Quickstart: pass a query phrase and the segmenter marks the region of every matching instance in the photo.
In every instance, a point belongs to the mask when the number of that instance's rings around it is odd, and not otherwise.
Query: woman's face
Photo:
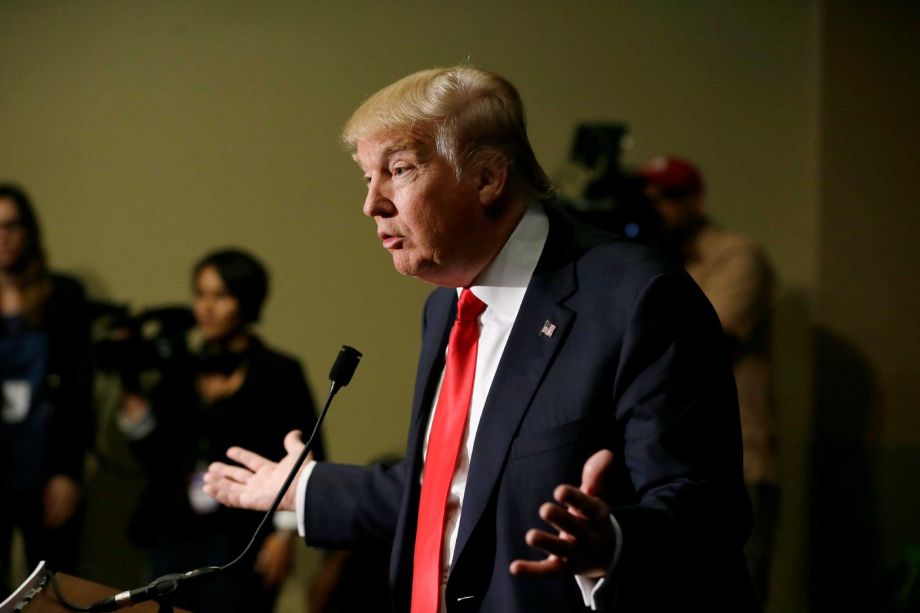
[[[0,270],[13,270],[19,262],[25,249],[27,240],[27,232],[22,223],[18,208],[13,200],[6,198],[0,198]]]
[[[205,266],[198,274],[194,281],[194,301],[193,308],[198,327],[205,341],[209,342],[225,340],[239,332],[243,327],[244,323],[241,313],[239,301],[229,293],[222,279],[216,269],[212,266]]]

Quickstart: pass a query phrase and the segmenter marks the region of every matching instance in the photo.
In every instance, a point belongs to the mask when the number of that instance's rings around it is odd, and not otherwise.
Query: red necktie
[[[478,317],[487,307],[466,288],[461,293],[458,303],[456,320],[451,331],[448,347],[445,372],[432,423],[423,473],[414,556],[411,613],[437,613],[440,591],[442,567],[441,563],[445,508],[471,401],[477,354],[479,333]]]

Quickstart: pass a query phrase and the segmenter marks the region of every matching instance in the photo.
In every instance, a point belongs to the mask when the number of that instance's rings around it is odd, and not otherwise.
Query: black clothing
[[[132,450],[148,472],[148,486],[131,523],[130,536],[135,543],[151,549],[154,575],[186,571],[205,564],[224,564],[241,552],[249,541],[263,513],[220,506],[195,512],[189,499],[201,486],[193,480],[213,461],[226,461],[226,450],[232,446],[240,446],[276,461],[286,455],[282,443],[285,433],[299,428],[308,436],[316,421],[316,410],[299,362],[269,349],[253,336],[244,357],[245,379],[234,393],[209,405],[202,404],[195,391],[196,361],[192,360],[163,375],[163,380],[151,396],[151,406],[157,425],[150,434],[131,443]],[[266,610],[270,611],[273,595],[270,589],[267,599],[252,569],[256,555],[271,527],[267,527],[248,555],[228,576],[227,589],[239,591],[221,606],[211,598],[195,601],[203,593],[196,589],[188,594],[189,600],[176,599],[176,604],[201,612],[234,610],[251,611],[262,608],[252,604],[252,597],[268,602]],[[317,445],[315,453],[322,456],[322,445]]]
[[[54,571],[75,573],[82,515],[80,509],[63,525],[52,530],[45,527],[42,497],[45,486],[53,476],[64,475],[82,483],[84,458],[94,432],[92,406],[92,375],[89,363],[90,326],[83,287],[76,279],[52,273],[50,293],[41,308],[37,326],[28,325],[22,316],[0,321],[0,339],[9,339],[12,334],[23,333],[40,340],[40,348],[33,357],[40,363],[28,365],[33,374],[37,365],[37,384],[30,389],[32,399],[28,417],[21,421],[9,422],[0,419],[0,522],[0,587],[8,578],[11,536],[14,527],[20,527],[24,536],[28,563],[32,568],[43,558]],[[22,374],[8,364],[9,368],[0,368],[0,381],[5,384],[21,378]],[[8,326],[15,319],[18,331]]]

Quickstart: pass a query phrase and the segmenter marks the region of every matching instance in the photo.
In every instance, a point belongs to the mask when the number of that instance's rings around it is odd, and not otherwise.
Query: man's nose
[[[395,208],[391,200],[384,192],[376,179],[372,179],[368,184],[368,192],[363,207],[363,214],[369,217],[390,217],[395,214]]]

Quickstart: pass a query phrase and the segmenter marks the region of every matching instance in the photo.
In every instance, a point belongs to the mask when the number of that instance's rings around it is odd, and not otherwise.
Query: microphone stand
[[[308,440],[288,474],[269,508],[263,516],[250,541],[238,556],[222,566],[206,566],[183,573],[171,573],[158,578],[144,587],[119,593],[114,596],[96,602],[87,607],[81,607],[68,602],[59,592],[56,582],[52,575],[52,586],[59,601],[73,610],[88,612],[101,612],[112,611],[146,601],[153,600],[159,604],[161,613],[173,613],[173,607],[165,598],[178,590],[180,586],[188,586],[210,575],[225,571],[239,562],[250,550],[268,521],[273,516],[281,501],[313,447],[314,440],[327,413],[333,398],[340,389],[348,385],[362,356],[360,352],[349,346],[343,345],[330,371],[331,385],[325,403]]]

